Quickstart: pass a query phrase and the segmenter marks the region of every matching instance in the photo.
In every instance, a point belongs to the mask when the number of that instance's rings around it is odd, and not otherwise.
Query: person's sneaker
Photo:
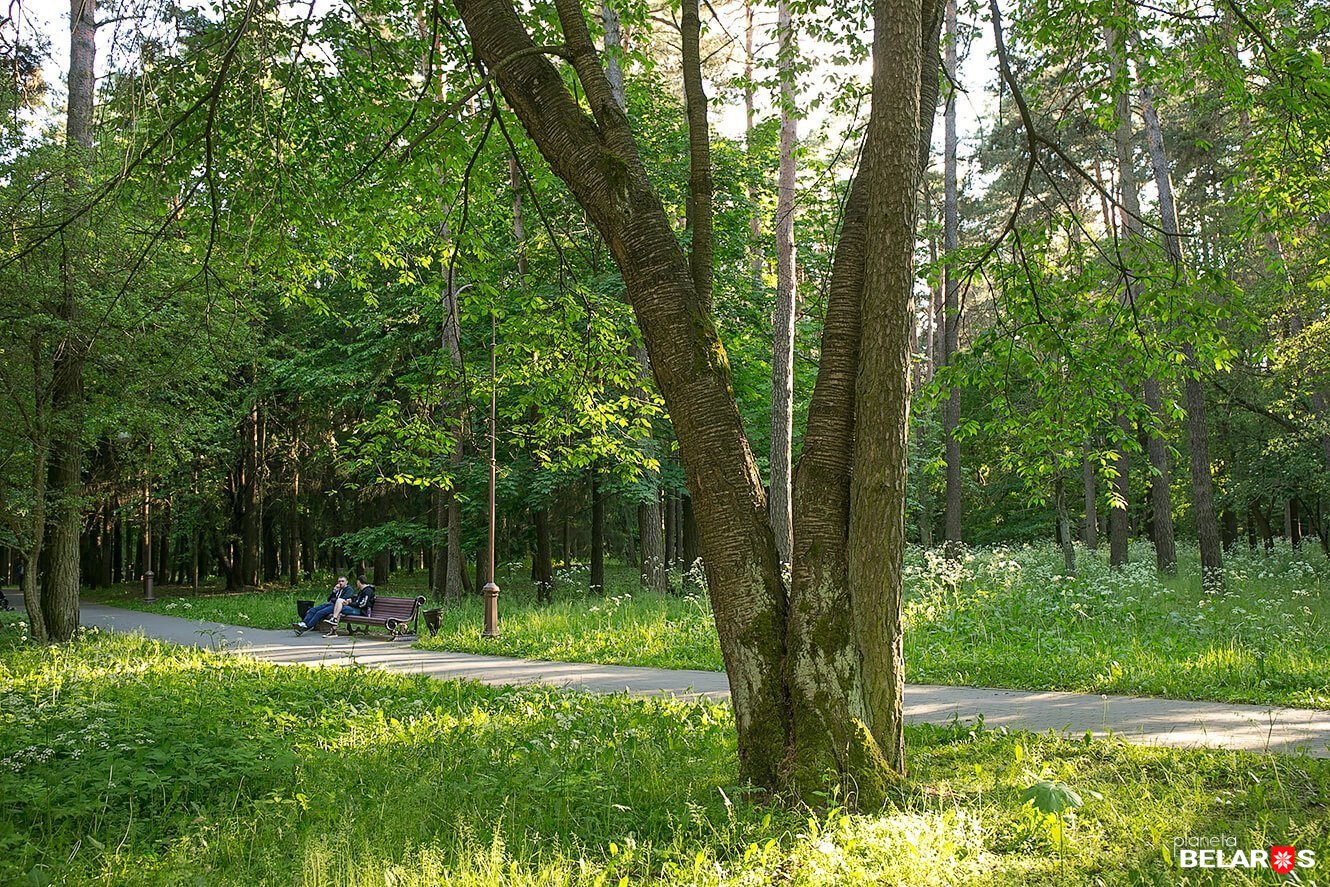
[[[322,637],[329,638],[333,638],[338,636],[338,631],[336,625],[333,625]]]
[[[297,621],[292,623],[292,627],[298,636],[309,630],[309,627],[302,621]]]

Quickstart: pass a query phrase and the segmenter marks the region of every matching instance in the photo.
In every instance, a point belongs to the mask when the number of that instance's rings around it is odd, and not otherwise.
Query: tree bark
[[[775,219],[776,251],[776,294],[773,323],[772,402],[770,469],[771,481],[771,517],[779,557],[783,563],[790,563],[793,544],[791,512],[794,387],[794,346],[797,311],[796,258],[794,235],[794,216],[796,205],[796,151],[797,129],[794,65],[797,51],[789,0],[777,0],[777,26],[780,120],[777,202]]]
[[[85,346],[80,333],[81,313],[77,279],[81,271],[82,233],[86,231],[86,224],[74,224],[60,236],[62,295],[55,316],[62,329],[62,339],[52,365],[50,400],[50,448],[46,486],[51,498],[47,511],[46,540],[41,547],[42,559],[48,565],[42,576],[41,607],[48,640],[62,642],[72,638],[79,625],[79,593],[81,577],[82,484]],[[71,33],[66,124],[67,177],[66,192],[71,204],[84,179],[83,171],[93,147],[93,116],[95,81],[96,25],[96,0],[70,0]]]
[[[861,349],[861,313],[866,259],[871,250],[868,235],[869,164],[865,163],[851,184],[843,216],[842,231],[834,252],[817,380],[809,406],[809,420],[795,479],[795,549],[789,605],[789,692],[791,697],[793,750],[787,778],[795,787],[814,784],[828,772],[839,776],[847,790],[869,801],[881,788],[879,766],[889,770],[869,732],[869,706],[854,623],[847,550],[850,527],[850,492],[856,421],[855,393]],[[936,64],[942,5],[925,4],[919,76],[920,108],[933,110],[938,98],[939,68]],[[920,170],[926,167],[934,116],[929,112],[923,117],[916,158]]]

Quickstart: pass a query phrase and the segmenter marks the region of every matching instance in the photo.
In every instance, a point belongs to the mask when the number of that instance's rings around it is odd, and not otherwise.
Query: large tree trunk
[[[770,469],[771,481],[771,515],[778,553],[782,562],[790,563],[793,543],[791,511],[794,386],[794,345],[797,310],[796,261],[794,234],[794,215],[796,207],[796,150],[797,127],[794,73],[796,46],[789,0],[777,0],[777,32],[781,119],[779,141],[778,184],[775,222],[776,248],[776,296],[773,321],[772,402]]]
[[[903,581],[902,558],[905,545],[904,507],[907,489],[910,334],[913,317],[914,256],[921,122],[921,52],[925,28],[919,0],[874,0],[873,105],[864,148],[864,159],[869,177],[867,235],[870,245],[865,261],[860,356],[855,392],[856,433],[851,484],[848,554],[848,575],[855,636],[860,649],[868,727],[873,749],[894,772],[905,773],[903,719],[904,667],[901,622]]]
[[[1194,348],[1188,340],[1180,346],[1189,373],[1184,383],[1194,512],[1200,552],[1203,585],[1208,589],[1223,588],[1223,560],[1209,451],[1209,438],[1205,397]],[[1166,254],[1174,270],[1175,283],[1184,284],[1187,276],[1181,242],[1179,221],[1163,134],[1149,84],[1141,83],[1140,104],[1157,191]]]
[[[48,639],[59,642],[71,639],[78,627],[81,574],[82,484],[85,346],[80,335],[81,312],[78,278],[82,272],[80,255],[86,224],[75,223],[60,236],[62,296],[55,316],[63,330],[52,368],[50,404],[50,450],[47,485],[51,499],[42,558],[48,564],[42,578],[41,607]],[[83,170],[93,146],[93,123],[96,20],[96,0],[70,0],[71,34],[66,129],[66,145],[69,166],[65,185],[71,201],[84,182]]]
[[[960,310],[959,305],[959,280],[955,264],[959,247],[958,190],[957,155],[958,151],[957,109],[954,88],[946,103],[944,126],[944,201],[943,238],[945,272],[942,340],[943,348],[942,365],[950,365],[956,359],[959,343]],[[943,409],[943,429],[945,472],[945,506],[944,537],[949,555],[955,556],[962,538],[962,506],[960,447],[956,434],[960,419],[960,388],[952,385]],[[949,81],[956,84],[957,66],[957,0],[946,0],[945,19],[944,63]]]
[[[1126,84],[1122,36],[1113,26],[1104,26],[1104,39],[1109,61],[1110,75],[1115,84],[1123,84],[1115,97],[1116,118],[1115,144],[1119,175],[1119,196],[1122,212],[1121,226],[1126,247],[1123,253],[1125,276],[1123,297],[1127,305],[1135,305],[1140,290],[1139,269],[1134,267],[1142,258],[1139,194],[1135,175],[1130,90]],[[1171,510],[1170,472],[1167,448],[1159,429],[1151,429],[1147,443],[1147,452],[1154,476],[1151,486],[1152,528],[1158,569],[1165,574],[1176,573],[1176,551]],[[1147,408],[1158,423],[1163,421],[1162,394],[1158,379],[1151,373],[1144,380],[1144,397]]]

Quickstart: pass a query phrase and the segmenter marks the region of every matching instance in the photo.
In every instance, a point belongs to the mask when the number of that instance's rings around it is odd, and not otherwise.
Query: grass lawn
[[[1171,868],[1167,852],[1183,836],[1233,836],[1241,849],[1293,844],[1330,861],[1330,761],[1142,748],[1118,743],[946,727],[910,729],[911,786],[883,810],[860,814],[775,803],[737,785],[731,720],[725,705],[593,696],[538,688],[511,690],[354,670],[286,668],[131,637],[90,632],[63,648],[38,648],[22,642],[16,616],[5,615],[0,627],[0,884],[469,885],[795,884],[1124,884],[1215,883]],[[1025,789],[1042,778],[1067,783],[1085,802],[1060,824],[1021,801]],[[1222,873],[1223,884],[1277,884],[1268,869]]]
[[[1061,554],[1051,546],[972,548],[957,565],[934,553],[912,548],[907,556],[906,649],[908,677],[912,682],[1133,694],[1330,708],[1330,564],[1313,544],[1295,552],[1283,547],[1271,555],[1237,552],[1229,557],[1227,590],[1213,595],[1201,591],[1194,552],[1184,548],[1179,578],[1164,581],[1156,575],[1149,546],[1133,546],[1128,567],[1110,571],[1105,558],[1081,551],[1079,576],[1071,580],[1060,576]],[[525,569],[514,566],[500,572],[502,636],[494,641],[480,638],[481,604],[473,598],[446,609],[441,635],[419,641],[425,647],[565,660],[707,669],[722,668],[707,601],[698,595],[660,596],[639,591],[633,569],[610,568],[605,596],[587,594],[585,570],[561,572],[553,606],[537,606]],[[163,612],[265,627],[283,627],[293,618],[294,593],[286,589],[274,592],[166,600],[154,606]],[[384,593],[422,593],[424,576],[398,576]],[[143,609],[135,588],[120,588],[109,601]],[[323,585],[305,595],[322,599]]]

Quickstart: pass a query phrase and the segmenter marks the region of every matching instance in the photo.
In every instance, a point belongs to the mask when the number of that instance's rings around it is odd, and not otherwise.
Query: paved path
[[[1043,732],[1051,729],[1075,736],[1112,733],[1133,742],[1181,747],[1206,746],[1236,750],[1288,753],[1304,751],[1316,757],[1330,758],[1330,711],[1055,692],[1035,692],[921,685],[906,688],[906,720],[945,723],[957,718],[969,722],[982,714],[986,726]],[[124,632],[137,632],[166,641],[245,654],[269,663],[326,666],[356,664],[400,673],[423,674],[440,679],[468,679],[496,685],[541,683],[590,691],[717,698],[729,697],[725,673],[557,662],[419,650],[404,643],[370,637],[326,639],[314,632],[297,638],[293,632],[255,629],[89,604],[82,605],[82,624]]]

